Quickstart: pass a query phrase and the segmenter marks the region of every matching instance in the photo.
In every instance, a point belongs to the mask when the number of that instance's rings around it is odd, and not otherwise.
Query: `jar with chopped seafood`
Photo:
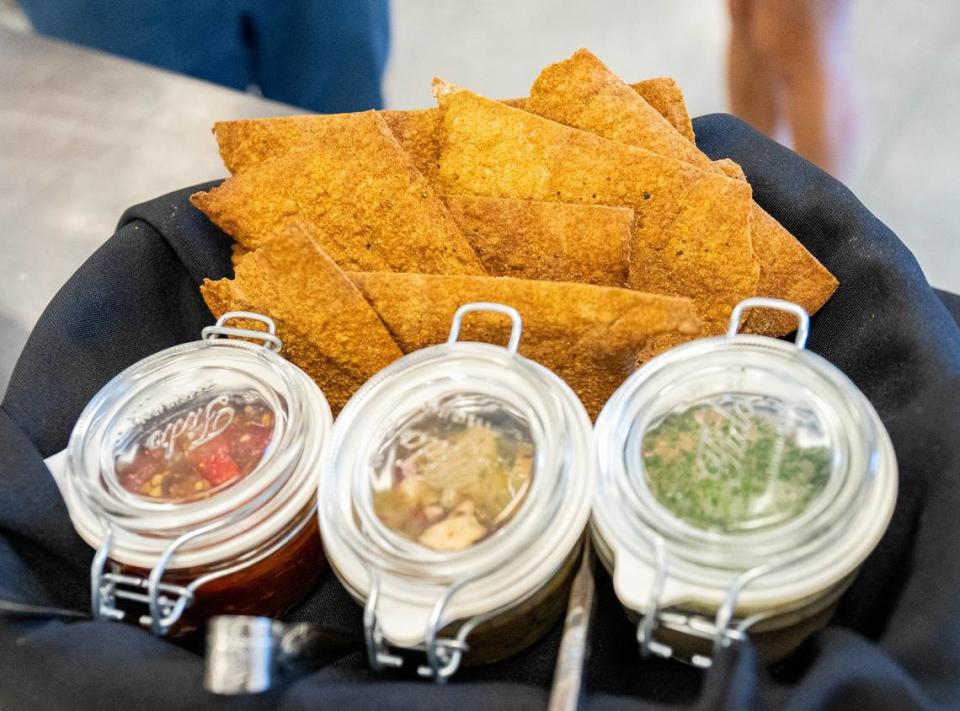
[[[449,343],[409,354],[374,377],[350,400],[338,419],[325,452],[320,493],[320,521],[328,560],[347,589],[365,608],[365,628],[370,665],[375,668],[403,666],[412,654],[421,653],[420,674],[440,681],[451,676],[461,663],[474,664],[502,659],[530,645],[561,617],[588,516],[595,462],[589,417],[571,389],[553,373],[516,353],[521,327],[520,315],[511,308],[495,304],[473,304],[457,311]],[[461,319],[474,310],[494,310],[514,319],[513,333],[509,347],[457,341]]]

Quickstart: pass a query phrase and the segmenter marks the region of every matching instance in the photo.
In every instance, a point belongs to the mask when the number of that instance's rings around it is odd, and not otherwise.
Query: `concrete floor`
[[[628,80],[669,74],[681,84],[693,115],[725,110],[724,51],[727,29],[724,0],[595,0],[487,0],[443,3],[432,0],[392,0],[394,45],[385,85],[388,103],[397,109],[431,105],[430,78],[437,75],[494,97],[525,95],[539,68],[586,46]],[[913,250],[933,284],[960,293],[960,213],[953,202],[960,197],[953,174],[960,155],[960,133],[954,129],[960,113],[960,4],[954,0],[927,0],[922,5],[904,0],[858,0],[855,4],[855,58],[862,123],[851,188]],[[69,232],[51,229],[52,234],[69,234],[64,245],[51,245],[47,234],[18,235],[7,226],[0,236],[0,255],[21,253],[28,265],[0,257],[0,325],[6,336],[0,347],[0,393],[27,332],[56,288],[110,233],[124,206],[171,189],[222,174],[207,127],[214,118],[265,113],[253,97],[230,98],[228,90],[202,91],[202,83],[186,80],[163,93],[153,93],[144,105],[157,106],[156,120],[138,113],[117,112],[103,131],[139,131],[147,154],[158,157],[155,185],[142,176],[104,175],[93,158],[88,175],[97,175],[96,205],[73,215]],[[0,182],[15,186],[4,202],[10,210],[37,211],[20,176],[1,174],[10,167],[0,160]],[[37,173],[59,178],[50,199],[85,182],[81,176],[62,176],[52,156],[47,170],[40,164]],[[11,0],[0,0],[0,26],[20,32],[30,31]],[[28,150],[30,136],[7,135],[1,137],[11,156]],[[111,60],[103,60],[103,81],[126,71]],[[63,194],[63,216],[82,196]],[[172,122],[177,106],[187,105],[186,121]],[[18,83],[0,68],[0,88]],[[0,101],[0,120],[18,110]],[[24,303],[23,309],[5,309],[5,305]],[[187,102],[159,106],[164,100]]]

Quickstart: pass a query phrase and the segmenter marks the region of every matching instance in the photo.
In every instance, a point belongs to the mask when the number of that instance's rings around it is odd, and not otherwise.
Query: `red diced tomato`
[[[205,479],[213,486],[218,486],[236,477],[240,472],[238,465],[232,457],[226,444],[221,444],[201,463],[200,471]]]
[[[268,428],[255,424],[245,424],[232,433],[231,454],[244,473],[249,473],[261,459],[273,432]]]

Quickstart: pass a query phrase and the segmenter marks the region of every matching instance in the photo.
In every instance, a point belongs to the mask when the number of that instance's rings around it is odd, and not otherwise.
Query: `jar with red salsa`
[[[97,551],[93,561],[91,598],[93,617],[138,622],[159,635],[181,635],[194,630],[213,614],[280,615],[314,586],[321,571],[323,555],[315,513],[319,456],[333,419],[324,395],[307,375],[279,355],[281,344],[271,320],[253,313],[227,313],[197,341],[167,349],[131,366],[108,383],[88,404],[75,427],[60,467],[52,466],[76,531]]]

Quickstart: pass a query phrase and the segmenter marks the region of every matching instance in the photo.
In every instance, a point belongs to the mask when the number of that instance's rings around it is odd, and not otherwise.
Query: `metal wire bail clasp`
[[[734,625],[734,614],[737,602],[744,589],[760,578],[787,566],[790,561],[777,560],[751,568],[734,578],[729,587],[726,595],[713,620],[698,615],[663,609],[661,600],[668,575],[669,563],[664,541],[660,536],[642,537],[653,553],[656,567],[649,595],[647,607],[638,625],[637,639],[641,656],[648,659],[651,655],[669,659],[675,656],[675,650],[669,645],[657,640],[655,634],[658,627],[712,641],[712,656],[693,654],[689,661],[695,666],[704,669],[711,667],[714,657],[723,649],[746,638],[749,628],[776,613],[771,611],[754,614]]]
[[[222,337],[232,336],[263,341],[265,348],[279,354],[282,347],[282,341],[276,334],[276,326],[274,321],[269,317],[252,312],[240,311],[225,312],[217,321],[215,325],[203,328],[201,332],[202,339],[206,341],[212,341]],[[229,321],[235,319],[253,320],[262,323],[267,327],[267,331],[240,328],[224,325]]]
[[[378,615],[378,607],[381,585],[380,573],[372,568],[368,568],[370,587],[365,606],[363,618],[365,643],[368,657],[368,662],[372,670],[379,671],[386,667],[393,668],[400,668],[403,664],[403,658],[391,652],[385,642],[380,626]]]
[[[417,667],[417,675],[444,684],[458,669],[465,653],[469,651],[468,636],[479,625],[496,615],[495,611],[475,616],[462,624],[453,638],[441,637],[439,632],[447,625],[446,612],[452,598],[475,578],[466,578],[448,587],[433,606],[429,619],[423,645],[415,648],[424,651],[428,662]],[[369,665],[375,671],[390,668],[398,669],[404,665],[404,657],[392,652],[382,633],[378,616],[378,607],[382,584],[380,574],[371,567],[368,571],[370,578],[370,587],[364,612],[364,630]]]
[[[732,643],[745,640],[749,629],[758,623],[775,615],[777,610],[761,611],[747,617],[734,624],[734,615],[737,602],[744,589],[756,582],[760,578],[784,569],[796,561],[796,556],[776,560],[750,568],[733,579],[723,603],[719,608],[712,624],[712,633],[713,641],[712,658],[701,655],[694,655],[691,660],[694,665],[703,668],[710,668],[714,659],[723,648],[729,647]]]
[[[802,350],[805,346],[809,331],[809,314],[800,306],[792,302],[780,299],[764,297],[752,297],[739,302],[733,310],[730,319],[727,332],[728,337],[736,336],[745,311],[755,308],[767,308],[787,312],[796,316],[798,320],[798,326],[795,339],[795,345]]]
[[[116,606],[117,600],[126,600],[148,606],[149,614],[141,615],[138,620],[141,626],[148,627],[155,636],[164,636],[179,620],[186,609],[194,601],[196,589],[211,580],[226,574],[228,570],[220,571],[197,578],[185,586],[162,582],[162,578],[174,554],[179,547],[222,526],[222,522],[215,522],[182,535],[168,545],[146,578],[107,570],[108,563],[114,538],[113,528],[105,524],[105,537],[91,564],[91,612],[95,619],[124,620],[127,613]]]
[[[106,570],[113,542],[114,534],[112,527],[106,527],[106,535],[91,564],[91,612],[94,618],[121,621],[125,619],[127,613],[116,605],[118,599],[147,605],[151,614],[141,616],[139,621],[142,626],[149,627],[156,636],[164,636],[180,618],[186,608],[194,601],[194,591],[192,586],[185,587],[162,582],[161,578],[169,558],[181,540],[175,541],[164,554],[158,564],[147,578]]]
[[[670,658],[673,654],[673,648],[655,639],[655,631],[661,621],[661,601],[666,583],[668,572],[668,559],[664,541],[662,537],[658,535],[648,542],[653,550],[656,568],[649,595],[647,609],[640,622],[637,629],[637,639],[642,657],[647,658],[652,654],[664,658]]]
[[[460,333],[463,317],[468,314],[473,312],[488,311],[502,314],[508,316],[512,322],[511,334],[506,348],[512,353],[516,353],[521,336],[522,328],[522,318],[516,309],[507,305],[490,302],[475,302],[460,306],[454,316],[448,340],[448,345],[457,342]]]

